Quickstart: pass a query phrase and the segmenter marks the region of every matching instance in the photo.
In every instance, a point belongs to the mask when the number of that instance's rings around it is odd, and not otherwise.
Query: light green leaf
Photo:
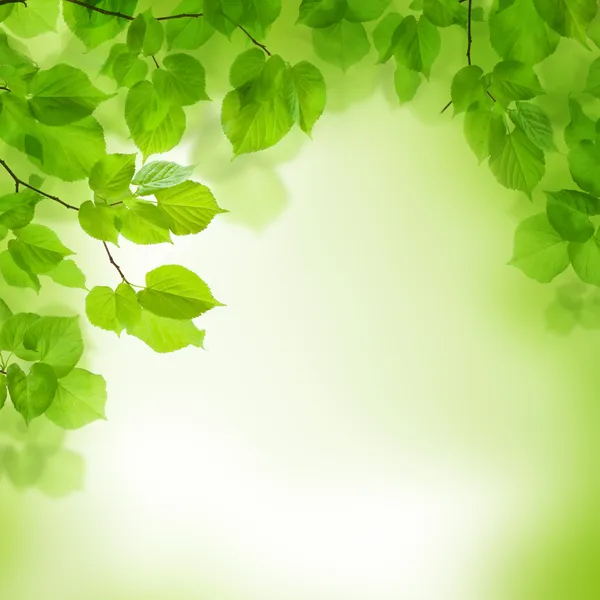
[[[204,0],[204,6],[203,13],[208,22],[218,31],[229,37],[235,30],[242,19],[245,11],[244,0]]]
[[[5,301],[0,298],[0,330],[4,324],[9,318],[13,316],[12,312],[8,306]]]
[[[554,31],[550,29],[536,11],[534,4],[531,0],[514,0],[495,11],[489,16],[490,39],[492,46],[504,60],[513,60],[532,65],[540,62],[555,52],[561,37]]]
[[[595,229],[589,217],[600,214],[600,200],[588,194],[573,190],[562,190],[555,192],[546,192],[547,198],[546,212],[550,223],[564,240],[575,242],[586,242],[594,233]]]
[[[78,317],[43,317],[38,319],[27,328],[24,338],[24,348],[38,352],[41,361],[53,368],[58,378],[63,377],[71,371],[79,361],[83,353],[84,347],[81,333],[78,322]]]
[[[325,109],[327,97],[326,86],[323,76],[319,70],[309,62],[303,61],[294,66],[291,70],[295,90],[297,95],[299,112],[298,113],[299,123],[302,130],[310,136],[314,126],[323,113]]]
[[[474,65],[464,67],[456,73],[452,80],[451,89],[451,97],[455,115],[465,111],[475,102],[482,103],[486,101],[486,86],[483,79],[483,72],[480,67]]]
[[[534,0],[534,4],[539,14],[553,30],[565,37],[570,37],[575,39],[586,45],[587,35],[587,28],[589,24],[593,19],[597,11],[597,4],[596,0]]]
[[[379,55],[379,62],[386,62],[393,54],[393,49],[392,45],[394,33],[403,20],[403,17],[399,13],[391,12],[384,17],[376,26],[372,33],[373,43]]]
[[[600,147],[594,143],[588,140],[583,140],[578,145],[571,148],[568,157],[569,166],[571,174],[574,180],[580,188],[596,196],[600,196]]]
[[[138,323],[141,317],[142,310],[135,292],[129,284],[123,282],[117,286],[115,291],[116,313],[118,320],[127,328],[134,326]]]
[[[129,187],[135,172],[136,162],[136,154],[109,154],[96,163],[92,169],[89,179],[89,187],[99,196],[108,200],[121,200],[129,191]]]
[[[107,400],[106,383],[103,377],[92,373],[86,370],[77,368],[70,372],[66,377],[59,379],[53,402],[45,416],[58,426],[64,429],[71,430],[78,429],[97,420],[106,420],[105,411],[105,405]]]
[[[347,0],[347,7],[345,17],[347,20],[357,22],[367,22],[379,19],[391,4],[391,0],[371,0],[367,2],[363,0]]]
[[[7,378],[5,374],[0,374],[0,411],[4,407],[7,397],[8,393],[7,382]]]
[[[125,238],[134,243],[141,245],[146,245],[157,244],[171,241],[169,230],[169,218],[160,208],[149,202],[139,200],[129,204],[127,211],[122,216],[120,232]]]
[[[38,72],[32,79],[29,89],[30,94],[29,105],[36,118],[44,124],[53,126],[64,125],[78,121],[92,114],[100,103],[106,100],[109,96],[93,86],[86,74],[82,71],[66,64],[59,64],[47,70]]]
[[[30,368],[30,373],[26,375],[19,365],[15,364],[10,365],[7,371],[8,388],[12,402],[15,408],[23,417],[28,425],[34,419],[45,413],[52,404],[57,387],[57,378],[52,368],[46,364],[36,363]]]
[[[202,17],[197,18],[177,19],[171,19],[166,21],[166,31],[167,45],[169,50],[176,49],[193,50],[198,48],[208,41],[213,35],[215,31],[208,21]],[[172,12],[172,14],[202,14],[203,10],[203,0],[183,0]]]
[[[596,58],[590,65],[588,72],[585,92],[589,93],[597,98],[600,98],[600,58]]]
[[[313,29],[313,44],[317,55],[323,60],[339,67],[344,71],[362,60],[369,53],[370,45],[364,26],[360,23],[354,23],[344,20],[323,28]]]
[[[347,8],[346,0],[302,0],[299,11],[299,16],[297,22],[312,28],[324,28],[341,22],[345,15]]]
[[[424,0],[423,5],[423,13],[431,23],[439,27],[447,27],[456,24],[466,24],[468,19],[467,7],[455,0]]]
[[[134,325],[128,327],[127,333],[141,340],[157,353],[169,353],[191,346],[202,348],[206,331],[197,328],[191,320],[178,320],[161,317],[144,310],[139,321]]]
[[[418,23],[414,16],[408,16],[403,20],[394,33],[392,44],[394,55],[398,63],[411,70],[423,73],[427,79],[429,79],[431,68],[441,50],[441,38],[438,30],[427,18],[421,17]]]
[[[394,78],[394,88],[400,104],[403,104],[413,99],[421,83],[421,75],[414,71],[408,69],[402,65],[398,64],[395,71]]]
[[[528,100],[544,93],[537,76],[531,66],[526,65],[517,61],[503,61],[496,64],[491,75],[492,94],[504,105],[508,105],[511,101],[518,100]]]
[[[266,60],[266,55],[260,48],[252,48],[238,55],[234,61],[230,69],[229,78],[230,84],[235,88],[240,88],[255,81],[260,75],[264,67]]]
[[[86,289],[86,277],[74,261],[70,260],[62,260],[56,268],[45,274],[48,276],[55,282],[65,287],[74,288]]]
[[[116,294],[110,287],[104,286],[97,286],[92,289],[87,296],[85,308],[87,317],[91,324],[102,329],[115,332],[118,336],[123,331],[124,326],[117,317],[116,304]]]
[[[205,229],[216,215],[225,212],[218,205],[211,191],[202,184],[190,181],[186,181],[176,186],[157,191],[155,195],[159,206],[169,216],[169,228],[176,235],[186,235],[199,233]]]
[[[33,219],[35,212],[35,207],[41,199],[40,195],[30,190],[21,191],[23,192],[10,194],[0,197],[0,225],[10,229],[18,229],[27,226]]]
[[[595,140],[596,136],[596,129],[594,121],[587,116],[583,111],[581,106],[574,98],[569,98],[569,104],[571,120],[565,129],[564,134],[565,142],[571,149],[579,145],[582,140]]]
[[[545,160],[543,152],[529,140],[527,136],[520,129],[515,129],[505,137],[499,148],[492,151],[489,164],[491,170],[500,184],[508,188],[522,191],[529,195],[541,179],[545,171]]]
[[[45,226],[37,224],[31,224],[23,228],[15,231],[16,240],[10,240],[8,247],[9,251],[17,265],[23,269],[36,274],[46,273],[54,269],[65,257],[74,254],[60,242],[58,237],[52,230]]]
[[[209,100],[206,90],[206,80],[204,67],[198,60],[188,54],[170,54],[163,60],[163,68],[155,70],[153,74],[153,83],[159,97],[168,102],[183,106],[192,105],[202,100]]]
[[[0,330],[0,349],[9,351],[24,360],[33,361],[39,359],[39,353],[34,350],[28,349],[24,346],[24,338],[28,328],[34,324],[40,317],[34,313],[18,313],[7,319]]]
[[[100,69],[100,74],[108,77],[113,78],[114,76],[114,66],[118,58],[122,56],[131,54],[127,45],[123,43],[115,43],[110,49],[108,56]]]
[[[543,109],[534,104],[522,102],[516,102],[516,109],[510,109],[508,113],[511,119],[516,126],[520,128],[535,145],[542,150],[549,151],[556,149],[553,138],[553,129],[550,119]]]
[[[141,170],[134,175],[133,184],[139,186],[136,193],[142,196],[150,195],[159,190],[176,186],[186,181],[193,172],[195,166],[182,166],[172,162],[164,161],[152,161],[143,166]]]
[[[552,227],[545,213],[539,213],[522,221],[517,228],[515,234],[513,256],[509,264],[519,268],[525,275],[542,283],[548,283],[567,268],[569,264],[569,258],[567,244]]]
[[[600,286],[600,237],[597,231],[596,234],[583,243],[569,243],[568,251],[571,263],[575,271],[582,281],[593,285]]]
[[[78,217],[80,225],[85,232],[92,237],[99,240],[112,242],[117,246],[119,234],[115,223],[116,213],[109,205],[100,203],[96,204],[90,201],[87,201],[82,204],[78,213]]]
[[[4,25],[19,37],[26,38],[32,38],[45,33],[56,31],[56,27],[59,14],[59,0],[30,0],[27,5],[19,4],[14,5],[9,16],[4,21]]]
[[[112,75],[119,87],[124,87],[131,88],[137,83],[144,80],[148,73],[148,63],[133,53],[126,52],[118,56],[115,60],[112,69]]]
[[[41,286],[39,279],[35,274],[23,269],[17,265],[8,250],[0,252],[0,272],[5,281],[9,286],[21,288],[30,288],[38,292]]]
[[[127,44],[131,52],[137,54],[141,53],[145,56],[150,56],[159,52],[164,42],[164,32],[162,24],[152,14],[149,10],[142,13],[138,14],[129,26],[127,36]]]
[[[282,10],[282,0],[244,0],[244,14],[242,20],[242,24],[260,39],[264,39],[272,25],[280,15]]]
[[[215,307],[223,305],[215,299],[206,283],[197,275],[184,267],[176,265],[166,265],[149,272],[146,277],[147,288],[138,292],[138,298],[142,307],[159,316],[182,320],[195,318]]]

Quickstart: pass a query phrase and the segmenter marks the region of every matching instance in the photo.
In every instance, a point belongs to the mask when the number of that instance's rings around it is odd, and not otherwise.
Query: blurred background
[[[516,222],[534,209],[525,197],[503,189],[467,149],[458,120],[437,114],[449,96],[445,76],[464,59],[460,51],[439,66],[439,78],[419,91],[415,106],[399,107],[393,96],[393,72],[367,64],[343,75],[325,69],[331,87],[330,108],[308,141],[298,131],[273,150],[231,161],[231,151],[219,127],[219,104],[234,48],[215,38],[212,53],[204,49],[214,103],[190,114],[187,143],[167,158],[198,166],[194,177],[211,187],[221,206],[229,210],[196,239],[179,239],[173,247],[140,248],[123,242],[117,259],[134,281],[159,264],[180,264],[197,271],[224,305],[198,321],[207,331],[205,348],[158,356],[137,340],[87,327],[89,368],[106,376],[109,388],[108,419],[65,437],[44,422],[27,433],[10,411],[3,411],[0,432],[6,470],[0,484],[0,598],[8,600],[394,600],[596,600],[600,595],[600,524],[598,515],[599,334],[577,324],[585,302],[566,276],[557,286],[541,286],[508,265]],[[118,283],[101,250],[51,206],[41,217],[59,223],[65,244],[79,252],[91,286]],[[41,298],[30,294],[30,305],[42,310],[81,310],[85,293],[52,290]],[[302,59],[307,39],[284,38],[293,10],[269,42],[275,48],[284,41],[290,60]],[[103,124],[114,129],[109,151],[127,148],[115,110],[122,97],[100,112]],[[50,64],[71,50],[68,44],[39,57]],[[444,48],[462,48],[461,31],[448,33]],[[99,58],[81,54],[82,64]]]

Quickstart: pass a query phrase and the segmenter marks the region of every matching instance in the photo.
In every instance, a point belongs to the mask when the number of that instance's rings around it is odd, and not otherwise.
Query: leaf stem
[[[175,19],[182,18],[199,18],[203,17],[203,13],[182,13],[180,14],[170,15],[168,16],[158,17],[157,20],[160,21]]]
[[[242,25],[238,25],[238,28],[251,40],[253,44],[262,49],[269,57],[273,55],[271,53],[268,49],[264,44],[262,44],[255,39]]]
[[[116,263],[106,242],[102,242],[110,262],[118,272],[123,282],[129,284],[127,285],[132,285],[128,280],[124,274],[120,266]]]
[[[157,60],[155,56],[153,55],[152,54],[152,59],[157,69],[160,69],[160,65]]]
[[[468,33],[467,31],[468,39],[467,50],[466,54],[469,67],[472,63],[471,55],[472,41],[472,0],[468,0]]]
[[[9,92],[11,91],[8,87],[4,86],[0,86],[0,90]]]
[[[2,166],[12,178],[15,184],[15,192],[18,193],[21,185],[47,198],[56,202],[69,209],[77,211],[80,209],[73,205],[67,203],[55,196],[49,194],[31,185],[18,177],[7,164],[4,160],[0,159],[0,166]]]

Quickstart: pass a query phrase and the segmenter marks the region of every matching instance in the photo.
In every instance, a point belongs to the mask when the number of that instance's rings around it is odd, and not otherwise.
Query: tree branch
[[[0,86],[0,90],[9,92],[11,91],[8,87],[4,86]]]
[[[102,241],[103,245],[109,259],[110,264],[113,265],[119,274],[123,282],[131,286],[131,284],[127,279],[119,265],[118,265],[114,259],[106,242]]]
[[[108,10],[88,4],[80,0],[65,0],[65,1],[88,9],[92,11],[100,13],[104,15],[111,16],[131,21],[135,18],[131,15],[129,15],[124,13],[113,11]]]
[[[268,56],[272,56],[271,52],[268,49],[264,44],[262,44],[255,39],[243,26],[239,25],[238,24],[238,28],[251,40],[253,44],[262,49]]]
[[[203,17],[203,13],[180,13],[182,14],[178,14],[160,17],[157,18],[158,21],[162,21],[174,19],[185,18],[199,18]]]
[[[49,194],[31,185],[18,177],[11,169],[4,160],[0,159],[0,164],[12,178],[15,184],[15,190],[17,194],[21,185],[47,198],[56,202],[69,209],[79,211],[78,207],[67,203],[55,196]]]
[[[469,67],[472,63],[471,57],[472,39],[472,0],[468,0],[468,39],[467,50],[466,54]]]

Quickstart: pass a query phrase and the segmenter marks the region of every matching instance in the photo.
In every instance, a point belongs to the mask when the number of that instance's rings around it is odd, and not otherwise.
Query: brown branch
[[[467,50],[466,54],[469,67],[472,63],[471,57],[472,39],[472,0],[468,0],[468,41]]]
[[[15,190],[18,194],[20,186],[25,187],[45,197],[54,201],[71,210],[79,211],[79,208],[73,205],[67,203],[55,196],[49,194],[31,185],[18,177],[11,169],[4,160],[0,159],[0,164],[12,178],[15,184]]]
[[[123,13],[104,9],[86,3],[80,0],[64,0],[67,2],[80,6],[107,16],[112,16],[131,21],[134,21],[134,16]]]
[[[119,265],[118,265],[114,259],[106,242],[102,242],[110,262],[118,272],[123,282],[131,285],[127,279]]]
[[[262,44],[255,39],[243,26],[239,25],[238,24],[238,28],[251,40],[253,44],[262,49],[268,56],[272,56],[271,52],[268,49],[264,44]]]
[[[160,21],[175,19],[182,18],[199,18],[203,17],[203,13],[180,13],[182,14],[177,14],[168,16],[158,17],[157,20]]]

